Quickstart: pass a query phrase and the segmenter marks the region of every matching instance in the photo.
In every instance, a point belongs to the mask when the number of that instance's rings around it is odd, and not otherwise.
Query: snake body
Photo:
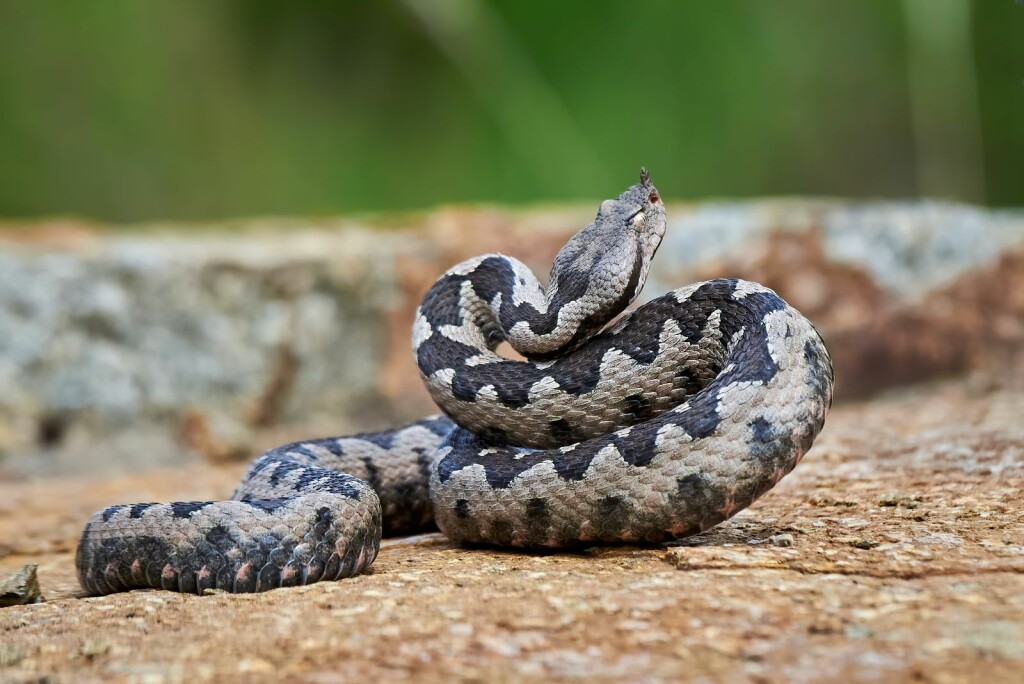
[[[436,525],[454,542],[529,548],[559,548],[615,542],[662,542],[707,530],[749,505],[795,466],[821,430],[831,402],[833,375],[829,355],[814,326],[765,286],[738,280],[713,280],[678,289],[620,316],[639,293],[665,229],[664,205],[645,171],[640,181],[615,199],[603,202],[595,220],[569,241],[555,259],[547,290],[523,263],[502,255],[481,256],[453,267],[430,288],[416,314],[412,346],[425,384],[443,413],[394,430],[295,443],[273,449],[256,460],[229,501],[116,505],[93,514],[82,535],[76,559],[80,582],[89,593],[104,594],[143,586],[203,594],[211,588],[244,593],[357,575],[375,560],[382,534],[401,534]],[[508,360],[494,351],[505,340],[527,360]]]

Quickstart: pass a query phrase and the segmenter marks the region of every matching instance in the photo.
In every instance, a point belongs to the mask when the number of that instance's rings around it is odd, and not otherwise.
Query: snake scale
[[[360,573],[376,559],[381,535],[406,533],[437,525],[451,541],[528,548],[578,547],[600,543],[659,543],[707,530],[751,504],[797,464],[821,429],[831,403],[833,376],[829,354],[813,326],[771,290],[746,280],[711,280],[679,289],[623,314],[640,291],[665,230],[665,207],[645,170],[639,182],[601,205],[596,218],[558,252],[546,290],[523,263],[502,255],[485,255],[456,265],[435,282],[416,311],[412,344],[423,381],[443,413],[394,430],[288,444],[258,457],[229,501],[115,505],[95,513],[88,522],[78,546],[77,569],[82,587],[97,595],[147,586],[202,594],[210,590],[249,592],[342,578]],[[505,340],[527,360],[509,360],[494,351]]]

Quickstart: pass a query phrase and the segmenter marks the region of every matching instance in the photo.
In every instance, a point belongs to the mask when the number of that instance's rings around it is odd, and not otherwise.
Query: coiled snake
[[[673,291],[627,313],[602,332],[639,294],[665,230],[665,207],[645,171],[640,182],[601,206],[595,220],[567,243],[554,261],[547,290],[521,262],[499,254],[473,258],[450,269],[430,288],[416,314],[412,344],[422,377],[443,414],[395,430],[297,443],[275,448],[256,459],[229,501],[116,505],[93,514],[82,535],[76,561],[81,584],[90,593],[102,594],[146,586],[200,594],[210,589],[249,592],[342,578],[359,573],[374,561],[382,533],[397,534],[436,525],[454,542],[530,548],[576,546],[618,542],[657,543],[704,531],[746,507],[796,465],[821,429],[831,402],[833,375],[828,351],[812,325],[768,288],[740,280],[712,280]],[[507,360],[493,350],[505,340],[529,360]]]

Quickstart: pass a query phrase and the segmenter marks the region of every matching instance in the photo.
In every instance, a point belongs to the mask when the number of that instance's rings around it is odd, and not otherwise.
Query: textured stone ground
[[[344,581],[246,596],[183,596],[161,591],[143,591],[103,598],[81,598],[73,574],[73,549],[81,524],[92,509],[115,502],[226,495],[242,466],[195,466],[113,479],[0,482],[0,570],[5,574],[28,562],[38,563],[45,604],[0,609],[0,681],[87,681],[105,679],[147,682],[261,680],[353,681],[434,680],[479,681],[536,680],[774,682],[1020,682],[1024,671],[1024,393],[964,382],[927,386],[835,409],[820,440],[798,469],[750,509],[718,528],[669,548],[609,548],[574,554],[533,555],[451,547],[440,534],[386,541],[371,574]]]

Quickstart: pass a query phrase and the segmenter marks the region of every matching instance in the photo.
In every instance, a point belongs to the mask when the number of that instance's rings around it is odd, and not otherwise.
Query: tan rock
[[[70,479],[0,485],[0,538],[39,539],[2,551],[0,570],[13,570],[31,555],[50,602],[0,610],[0,678],[73,680],[124,677],[150,681],[297,680],[554,680],[573,679],[854,682],[858,681],[1015,682],[1023,670],[1024,596],[1024,470],[1023,393],[1005,389],[978,396],[963,383],[949,383],[835,408],[819,441],[796,470],[750,509],[712,530],[665,548],[599,548],[580,553],[534,554],[451,547],[439,533],[386,541],[371,573],[353,579],[256,595],[195,597],[150,590],[99,598],[81,598],[73,573],[73,546],[86,512],[115,501],[204,497],[229,493],[243,465],[203,466],[102,480]]]

